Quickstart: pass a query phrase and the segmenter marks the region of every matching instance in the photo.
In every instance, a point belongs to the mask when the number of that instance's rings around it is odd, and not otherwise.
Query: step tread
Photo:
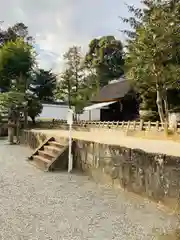
[[[33,152],[29,158],[30,159],[35,155],[37,154],[38,150],[45,146],[49,141],[53,141],[54,139],[54,137],[50,137],[48,138],[39,145],[41,146],[38,146],[34,152]]]
[[[42,153],[49,156],[55,158],[53,157],[57,157],[56,156],[46,151],[42,150],[38,150],[38,153]]]
[[[39,155],[34,155],[33,157],[34,161],[35,159],[40,160],[43,162],[48,163],[52,162],[51,161]]]
[[[51,141],[47,142],[51,145],[51,144],[54,145],[61,147],[65,147],[68,143],[69,142],[62,144],[64,143],[60,143],[56,141]]]
[[[49,145],[45,145],[44,148],[44,149],[51,150],[55,150],[59,152],[60,150],[60,148],[53,146]],[[63,146],[62,145],[62,147],[63,147]]]
[[[52,137],[53,138],[50,138],[42,144],[41,143],[40,147],[35,150],[33,154],[28,158],[29,162],[38,168],[45,171],[50,171],[52,167],[56,165],[56,167],[60,166],[61,164],[59,160],[60,160],[60,155],[64,153],[64,151],[66,151],[68,147],[68,139],[66,138],[62,138],[62,141],[58,139],[58,141],[54,140],[56,139]],[[64,163],[64,159],[62,165],[64,167],[65,167]],[[59,163],[55,163],[58,159]]]

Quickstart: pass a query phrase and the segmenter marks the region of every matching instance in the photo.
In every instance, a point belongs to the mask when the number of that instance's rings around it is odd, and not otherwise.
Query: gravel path
[[[151,235],[154,228],[160,228],[166,229],[175,224],[176,218],[169,213],[157,209],[156,204],[134,196],[130,198],[128,193],[122,192],[118,195],[110,189],[103,187],[99,187],[87,177],[76,174],[70,175],[66,173],[45,173],[35,168],[24,160],[31,152],[28,148],[20,146],[8,146],[5,141],[0,140],[0,240],[62,240],[124,240],[140,240],[153,239]]]

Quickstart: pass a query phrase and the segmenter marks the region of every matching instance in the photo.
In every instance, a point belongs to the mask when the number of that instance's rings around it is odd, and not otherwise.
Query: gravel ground
[[[35,239],[44,240],[109,240],[113,239],[118,240],[139,240],[154,239],[151,234],[156,228],[161,230],[168,229],[175,225],[177,219],[169,213],[163,211],[157,208],[156,204],[137,197],[129,197],[129,194],[124,192],[117,194],[112,190],[104,187],[99,187],[85,176],[76,174],[70,175],[66,173],[45,173],[35,168],[24,160],[31,152],[28,148],[20,146],[8,146],[5,141],[0,140],[0,240],[37,240]]]

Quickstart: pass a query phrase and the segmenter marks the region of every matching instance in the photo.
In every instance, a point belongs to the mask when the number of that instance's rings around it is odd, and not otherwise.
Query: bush
[[[140,119],[141,119],[145,121],[154,121],[152,122],[157,121],[161,120],[159,119],[159,115],[158,112],[149,110],[150,111],[146,110],[141,110],[140,113]]]

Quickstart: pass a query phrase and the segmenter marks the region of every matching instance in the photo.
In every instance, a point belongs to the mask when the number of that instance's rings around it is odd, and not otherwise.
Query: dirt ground
[[[110,130],[102,131],[96,130],[89,132],[77,131],[73,130],[72,132],[72,136],[74,139],[78,139],[83,140],[96,142],[105,144],[118,145],[130,148],[137,149],[141,149],[147,152],[156,153],[160,153],[173,156],[180,156],[180,143],[170,140],[158,140],[141,138],[126,136],[125,133],[115,131],[111,129]],[[51,136],[59,136],[68,137],[69,135],[69,131],[63,130],[52,129],[52,130],[43,129],[39,130],[35,129],[37,130],[32,130],[38,132],[43,132],[48,135]]]

